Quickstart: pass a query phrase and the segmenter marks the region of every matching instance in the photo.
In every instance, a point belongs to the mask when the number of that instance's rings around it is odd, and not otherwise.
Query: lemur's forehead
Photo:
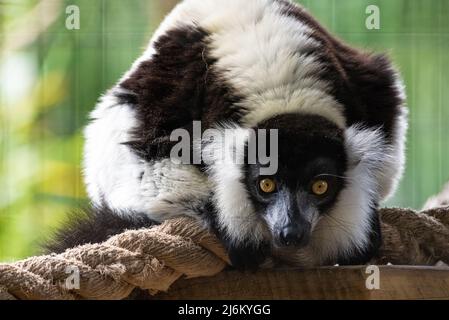
[[[317,173],[323,173],[327,170],[332,170],[344,171],[346,168],[346,161],[347,157],[344,148],[340,142],[334,141],[327,141],[324,139],[320,139],[310,143],[309,141],[305,141],[293,148],[291,143],[284,144],[280,142],[278,162],[278,174],[282,175],[283,174],[287,177],[306,174],[308,175],[313,172]]]
[[[261,129],[266,129],[266,135],[258,135],[250,136],[249,143],[254,143],[257,147],[268,146],[261,150],[269,150],[271,159],[275,159],[278,164],[278,172],[275,174],[288,180],[294,180],[301,176],[309,176],[314,172],[318,173],[328,171],[335,171],[342,173],[346,168],[346,161],[347,157],[345,147],[345,142],[343,130],[330,121],[320,116],[297,113],[279,115],[262,122],[256,128],[256,132]],[[277,131],[275,140],[270,137],[273,133],[273,129]],[[272,145],[276,142],[276,146]]]
[[[311,157],[337,155],[344,152],[344,130],[340,128],[334,123],[321,116],[301,113],[293,113],[287,114],[277,115],[258,124],[255,130],[265,129],[267,132],[266,136],[256,135],[258,144],[264,144],[269,145],[274,141],[270,135],[275,134],[271,130],[276,130],[277,146],[280,161],[298,161],[298,159],[302,159],[306,160]]]

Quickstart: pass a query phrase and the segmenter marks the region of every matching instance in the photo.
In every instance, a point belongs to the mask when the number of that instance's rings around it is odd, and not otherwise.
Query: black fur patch
[[[89,243],[100,243],[106,240],[111,236],[118,234],[128,229],[137,229],[145,227],[149,227],[156,224],[153,220],[149,219],[147,215],[134,212],[121,216],[118,213],[107,207],[95,207],[75,212],[70,217],[66,224],[55,233],[50,241],[43,248],[46,252],[50,252],[60,253],[70,248]]]
[[[285,181],[292,180],[293,185],[298,182],[294,180],[301,176],[300,172],[309,160],[315,159],[320,156],[324,156],[334,160],[338,163],[338,171],[343,172],[347,169],[346,158],[346,154],[344,144],[343,130],[330,121],[323,117],[316,115],[302,114],[296,113],[278,115],[264,121],[258,125],[258,129],[278,129],[278,153],[279,171],[277,174],[282,176]],[[267,138],[267,145],[269,150],[269,139]],[[282,174],[282,168],[285,168],[285,173]]]
[[[324,50],[313,53],[326,69],[323,74],[324,78],[332,84],[334,97],[344,106],[347,124],[362,123],[369,127],[382,127],[386,137],[390,142],[394,131],[395,121],[399,114],[402,103],[398,90],[395,86],[395,74],[387,57],[383,55],[367,53],[348,46],[325,30],[314,18],[301,8],[285,0],[277,0],[283,8],[284,14],[297,19],[311,28],[313,32],[312,37],[322,45]]]
[[[243,271],[247,270],[253,272],[257,271],[260,265],[264,262],[271,251],[271,245],[268,243],[262,243],[255,247],[251,241],[242,241],[241,245],[234,245],[225,241],[225,245],[233,268]]]
[[[186,27],[171,30],[159,38],[154,45],[156,53],[150,60],[142,62],[134,73],[119,86],[133,93],[136,98],[135,108],[139,124],[133,131],[133,140],[128,143],[134,151],[146,160],[167,157],[174,143],[169,142],[169,137],[173,130],[179,128],[184,128],[191,132],[192,121],[200,119],[203,131],[209,128],[216,122],[230,120],[238,123],[243,110],[237,110],[233,107],[240,99],[235,92],[220,76],[214,68],[215,61],[208,53],[208,34],[200,28]]]

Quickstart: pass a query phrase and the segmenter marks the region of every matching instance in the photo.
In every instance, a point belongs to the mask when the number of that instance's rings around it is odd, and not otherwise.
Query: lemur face
[[[345,184],[346,159],[342,136],[340,130],[330,122],[318,116],[300,115],[281,115],[270,119],[261,124],[259,128],[278,129],[278,170],[274,175],[268,176],[260,175],[260,163],[246,165],[245,182],[258,217],[264,220],[271,234],[273,246],[294,246],[301,247],[307,245],[314,228],[321,217],[329,212]]]

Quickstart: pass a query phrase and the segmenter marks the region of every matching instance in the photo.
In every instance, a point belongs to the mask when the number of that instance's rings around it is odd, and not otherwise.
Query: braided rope
[[[168,290],[172,283],[182,276],[191,277],[212,276],[222,271],[229,262],[225,250],[215,237],[210,234],[191,218],[177,218],[148,229],[132,230],[117,235],[100,244],[89,244],[69,249],[61,254],[54,254],[33,257],[10,264],[0,264],[0,299],[122,299],[128,297],[134,288],[148,289],[152,293]],[[424,212],[417,212],[407,209],[381,209],[383,244],[378,255],[372,262],[376,264],[409,264],[434,265],[439,262],[449,264],[449,207],[431,209]],[[77,270],[79,274],[79,288],[72,288],[67,284],[68,270]]]
[[[135,287],[152,290],[154,292],[167,290],[174,281],[183,275],[189,277],[210,276],[219,272],[226,266],[227,257],[225,251],[215,238],[190,218],[177,218],[149,229],[131,230],[112,237],[103,243],[82,245],[68,250],[61,254],[54,254],[33,257],[10,264],[0,264],[0,298],[9,298],[13,296],[22,299],[122,299],[128,296]],[[79,289],[69,291],[67,281],[72,270],[79,272]]]

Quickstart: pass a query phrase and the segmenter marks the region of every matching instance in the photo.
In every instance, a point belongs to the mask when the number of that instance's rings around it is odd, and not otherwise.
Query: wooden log
[[[449,299],[449,268],[445,267],[403,266],[379,266],[379,289],[367,289],[367,283],[372,284],[373,271],[367,270],[367,266],[350,266],[346,267],[324,267],[312,269],[279,270],[261,271],[254,273],[243,273],[236,271],[227,271],[211,277],[178,280],[167,292],[158,294],[153,298],[162,300],[181,299],[204,300],[211,299],[255,299],[259,300],[270,299],[355,299],[359,300],[372,299]]]

